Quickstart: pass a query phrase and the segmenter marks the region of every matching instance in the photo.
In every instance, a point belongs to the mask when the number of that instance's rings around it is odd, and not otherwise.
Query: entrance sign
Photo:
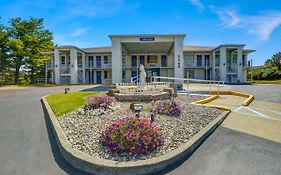
[[[142,37],[141,36],[140,41],[154,41],[156,39],[153,37]]]

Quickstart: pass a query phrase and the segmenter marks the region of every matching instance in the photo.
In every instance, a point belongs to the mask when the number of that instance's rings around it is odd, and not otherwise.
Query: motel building
[[[140,63],[145,66],[147,77],[154,76],[173,77],[186,78],[187,76],[191,79],[210,80],[219,80],[228,83],[234,83],[245,82],[247,77],[247,68],[248,70],[247,59],[249,54],[255,50],[245,49],[245,44],[223,44],[216,47],[194,46],[184,46],[185,34],[146,34],[144,35],[109,35],[112,45],[108,47],[79,48],[75,46],[56,46],[53,51],[45,53],[52,57],[51,61],[46,63],[46,77],[51,83],[60,84],[101,84],[127,82],[131,82],[131,78],[137,76]]]

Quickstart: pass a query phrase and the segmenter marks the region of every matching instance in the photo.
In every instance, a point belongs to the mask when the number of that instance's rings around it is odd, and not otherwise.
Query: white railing
[[[52,62],[48,62],[46,63],[47,65],[47,69],[53,69],[54,67],[54,63]]]
[[[55,82],[54,79],[50,78],[37,78],[37,84],[53,84]]]
[[[60,69],[60,74],[70,74],[70,66],[61,66]]]
[[[116,85],[116,89],[122,94],[143,94],[141,95],[149,94],[153,94],[161,92],[163,92],[163,90],[168,88],[170,87],[170,83],[168,82],[156,82],[154,83],[143,83],[145,84],[137,83],[117,83]]]
[[[108,64],[103,64],[102,67],[105,68],[111,68],[112,64],[110,63],[106,63]]]
[[[233,66],[227,65],[227,67],[226,72],[229,73],[237,73],[237,66]]]
[[[218,91],[218,95],[222,87],[224,87],[224,81],[207,80],[193,79],[184,78],[168,77],[156,76],[152,76],[150,81],[154,83],[159,81],[162,82],[169,82],[172,84],[184,85],[185,89],[187,92],[188,93],[196,91],[205,91],[209,92],[214,89]],[[192,84],[192,88],[191,86]]]
[[[139,80],[140,76],[138,75],[131,78],[131,83],[137,83]]]

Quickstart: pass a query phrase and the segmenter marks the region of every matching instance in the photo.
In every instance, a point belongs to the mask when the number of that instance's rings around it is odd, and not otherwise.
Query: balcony
[[[186,63],[184,64],[185,68],[205,68],[205,64],[201,63],[202,64],[192,63]],[[211,67],[211,64],[210,64],[206,67]]]
[[[108,64],[103,64],[103,68],[111,68],[112,64],[110,63],[106,63]]]
[[[51,62],[47,62],[47,69],[54,69],[54,64]]]
[[[227,73],[232,74],[236,74],[237,72],[237,66],[229,65],[227,65],[226,70]]]
[[[70,74],[70,66],[62,66],[61,64],[60,69],[60,74]]]

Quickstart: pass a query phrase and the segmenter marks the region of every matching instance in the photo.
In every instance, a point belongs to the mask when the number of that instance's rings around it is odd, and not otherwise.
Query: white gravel
[[[59,119],[61,125],[73,147],[86,153],[93,156],[98,156],[102,158],[120,161],[134,160],[134,157],[112,157],[108,151],[100,145],[99,140],[101,133],[112,121],[128,116],[133,116],[134,114],[129,108],[129,102],[118,102],[118,105],[113,109],[102,114],[92,113],[85,113],[82,108],[78,110],[66,115]],[[156,115],[155,122],[164,138],[164,145],[158,150],[142,158],[144,159],[164,154],[177,148],[182,144],[188,141],[191,137],[197,133],[209,123],[222,113],[222,111],[217,109],[196,105],[192,105],[191,102],[206,98],[207,97],[197,96],[179,95],[177,98],[183,103],[183,109],[181,115],[178,117],[174,117],[163,115]],[[145,109],[139,114],[142,116],[149,116],[149,111],[150,103],[143,103]]]

